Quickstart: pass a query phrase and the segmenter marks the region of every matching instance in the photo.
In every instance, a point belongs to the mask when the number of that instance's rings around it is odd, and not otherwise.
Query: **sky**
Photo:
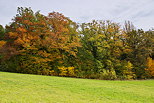
[[[110,20],[114,22],[121,23],[119,24],[123,25],[124,21],[130,20],[128,21],[132,21],[136,28],[140,29],[141,28],[145,30],[150,30],[148,29],[154,28],[154,0],[0,0],[0,24],[5,25],[10,23],[12,18],[17,14],[17,7],[31,7],[33,11],[37,11],[40,10],[40,14],[41,13],[45,15],[49,15],[47,14],[54,11],[59,12],[68,17],[72,20],[79,23],[88,22],[89,22],[95,19],[96,20]]]

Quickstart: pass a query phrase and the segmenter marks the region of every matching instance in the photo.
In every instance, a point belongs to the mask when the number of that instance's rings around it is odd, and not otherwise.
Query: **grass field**
[[[36,75],[20,74],[14,73],[0,72],[0,103],[154,103],[154,80],[146,80],[138,81],[140,80],[132,81],[114,81],[96,80],[86,79],[68,78],[62,77],[46,76]]]

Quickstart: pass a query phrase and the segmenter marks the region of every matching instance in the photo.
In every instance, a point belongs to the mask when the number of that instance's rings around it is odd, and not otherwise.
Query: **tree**
[[[149,73],[151,77],[154,77],[154,60],[151,59],[153,58],[148,57],[147,60],[147,69],[146,69]]]
[[[5,31],[5,30],[1,24],[0,27],[0,40],[3,40],[4,35]]]
[[[81,61],[80,64],[81,68],[86,70],[80,70],[83,71],[87,71],[85,72],[91,71],[91,74],[98,74],[104,71],[104,70],[115,71],[115,67],[117,62],[120,63],[120,62],[118,59],[121,53],[122,45],[122,40],[119,38],[124,35],[121,32],[120,27],[118,24],[110,22],[111,21],[95,21],[95,20],[91,23],[83,23],[81,26],[81,38],[82,48],[79,49],[79,57]]]
[[[146,64],[147,58],[151,55],[153,46],[152,48],[153,43],[151,39],[152,35],[148,32],[142,31],[144,30],[140,29],[137,30],[133,28],[135,27],[131,25],[133,24],[127,23],[125,25],[127,29],[125,29],[126,37],[124,43],[125,41],[125,48],[126,46],[129,50],[130,51],[125,54],[126,56],[127,54],[126,59],[131,62],[134,66],[133,70],[137,76],[137,78],[146,78],[146,72],[145,67],[146,69]]]
[[[18,8],[18,13],[11,24],[11,25],[6,27],[7,31],[5,38],[7,42],[5,46],[5,50],[4,55],[5,53],[6,58],[10,59],[15,58],[20,58],[17,64],[19,66],[17,71],[23,72],[21,71],[28,72],[26,71],[34,72],[30,70],[33,68],[35,69],[35,73],[39,71],[36,71],[42,69],[42,68],[46,69],[50,71],[50,70],[54,68],[51,68],[55,62],[55,61],[62,62],[66,55],[63,54],[71,55],[75,56],[76,52],[76,48],[80,45],[79,42],[76,30],[76,24],[66,17],[59,13],[54,12],[48,14],[50,15],[46,16],[43,15],[38,12],[34,13],[31,9],[32,8],[24,8],[20,7],[22,8]]]

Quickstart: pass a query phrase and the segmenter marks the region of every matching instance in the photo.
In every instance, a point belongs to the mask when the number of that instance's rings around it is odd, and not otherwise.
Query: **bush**
[[[103,69],[101,73],[100,72],[100,76],[99,79],[112,80],[113,80],[117,79],[116,72],[113,70],[109,70]]]
[[[67,76],[74,77],[75,75],[75,68],[73,67],[67,67],[61,66],[63,67],[58,67],[59,71],[60,71],[59,75],[62,76]]]
[[[123,79],[129,80],[137,78],[136,77],[135,73],[132,71],[133,67],[133,64],[129,61],[120,61],[122,62],[116,65],[116,70],[115,68],[117,75],[117,77],[120,79],[125,80]]]

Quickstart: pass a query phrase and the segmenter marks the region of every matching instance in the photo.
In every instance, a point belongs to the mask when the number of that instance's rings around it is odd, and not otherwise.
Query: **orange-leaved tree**
[[[7,42],[5,45],[5,50],[8,52],[4,52],[6,58],[11,58],[18,59],[17,64],[16,70],[20,72],[37,73],[42,73],[39,71],[48,71],[44,73],[49,73],[52,68],[51,68],[50,64],[58,60],[59,61],[63,62],[61,58],[65,58],[64,54],[68,53],[67,54],[75,56],[77,47],[80,46],[78,37],[76,29],[76,24],[66,17],[59,13],[55,12],[51,13],[49,13],[48,17],[43,15],[38,12],[34,13],[31,9],[32,8],[24,8],[20,7],[22,8],[18,8],[18,13],[13,20],[13,21],[10,25],[6,27],[7,32],[6,33],[5,39]]]

